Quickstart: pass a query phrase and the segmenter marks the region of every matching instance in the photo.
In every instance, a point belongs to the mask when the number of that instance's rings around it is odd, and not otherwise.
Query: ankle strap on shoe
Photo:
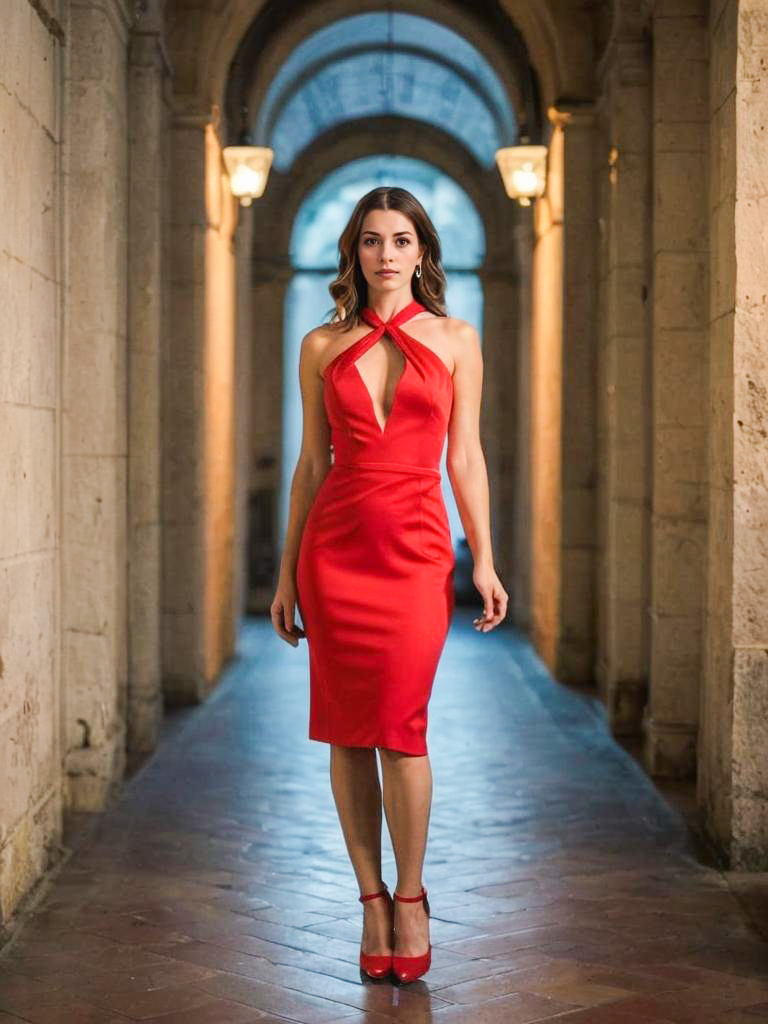
[[[386,885],[383,889],[378,892],[373,893],[359,896],[359,901],[363,902],[382,896],[390,894]]]
[[[427,894],[426,890],[422,885],[422,891],[418,896],[412,897],[406,897],[402,896],[396,892],[395,890],[393,894],[395,899],[401,902],[417,902],[422,900]]]

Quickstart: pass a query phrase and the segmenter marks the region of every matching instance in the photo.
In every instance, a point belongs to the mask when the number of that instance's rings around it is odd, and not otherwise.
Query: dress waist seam
[[[348,469],[363,469],[389,472],[412,473],[440,478],[441,474],[439,468],[382,461],[361,460],[352,462],[344,462],[334,461],[331,468]]]

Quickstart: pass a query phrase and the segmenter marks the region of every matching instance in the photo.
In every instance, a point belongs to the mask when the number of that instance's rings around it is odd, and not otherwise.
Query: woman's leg
[[[397,866],[397,892],[403,896],[416,896],[420,894],[432,794],[432,774],[428,756],[414,756],[381,747],[383,783],[383,801]],[[426,952],[429,944],[428,918],[422,902],[406,903],[395,901],[396,956],[417,956]]]
[[[375,748],[350,747],[331,744],[330,763],[331,786],[347,848],[362,895],[380,891],[383,887],[381,862],[382,796],[378,773]],[[392,920],[389,900],[384,897],[363,902],[364,920],[361,948],[364,953],[385,955],[392,952],[391,932]]]

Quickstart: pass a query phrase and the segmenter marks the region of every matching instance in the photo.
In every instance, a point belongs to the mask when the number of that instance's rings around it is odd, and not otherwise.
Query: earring
[[[417,278],[421,278],[421,266],[419,263],[415,269],[415,275]]]

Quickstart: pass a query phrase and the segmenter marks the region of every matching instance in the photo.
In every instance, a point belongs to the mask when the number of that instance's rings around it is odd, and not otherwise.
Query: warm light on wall
[[[507,195],[525,206],[531,205],[531,199],[542,196],[546,185],[546,171],[547,147],[539,145],[505,147],[496,151],[495,158]]]
[[[562,580],[562,509],[563,467],[562,463],[563,401],[564,231],[564,189],[565,137],[562,118],[550,112],[553,128],[549,141],[546,193],[536,202],[533,219],[534,239],[532,263],[530,390],[530,417],[531,429],[530,474],[532,609],[531,634],[536,651],[552,672],[557,672],[557,653],[562,639],[560,635]]]
[[[617,147],[613,146],[609,152],[609,179],[611,184],[614,185],[618,182],[618,167],[619,153]]]
[[[223,164],[222,152],[213,122],[205,128],[205,272],[203,318],[203,370],[201,406],[196,412],[203,438],[202,481],[204,564],[204,669],[206,686],[212,685],[226,660],[234,650],[237,612],[234,607],[235,433],[235,349],[236,327],[235,253],[233,242],[238,220],[238,204],[229,187]]]
[[[239,199],[242,206],[250,206],[253,199],[263,196],[273,158],[272,148],[247,145],[224,147],[223,156],[229,178],[231,192]]]

